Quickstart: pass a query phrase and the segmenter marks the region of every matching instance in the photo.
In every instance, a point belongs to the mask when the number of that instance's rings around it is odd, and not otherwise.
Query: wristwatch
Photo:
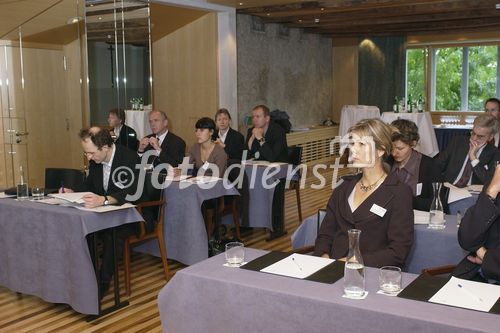
[[[104,200],[105,198],[103,205],[106,206],[109,204],[109,200],[108,200],[107,196],[104,196]]]
[[[260,143],[265,143],[265,138],[263,137],[257,141]]]

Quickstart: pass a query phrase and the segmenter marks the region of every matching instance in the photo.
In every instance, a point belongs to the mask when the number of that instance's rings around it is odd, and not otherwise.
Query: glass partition
[[[150,75],[151,71],[150,50],[150,14],[148,1],[124,0],[120,1],[86,1],[85,19],[87,36],[88,64],[88,80],[90,115],[90,124],[95,125],[105,125],[109,110],[114,108],[131,109],[136,108],[140,109],[151,103],[151,84]]]

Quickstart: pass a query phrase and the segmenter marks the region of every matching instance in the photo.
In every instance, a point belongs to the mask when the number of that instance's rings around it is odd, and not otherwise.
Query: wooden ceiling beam
[[[380,17],[395,17],[406,16],[429,15],[437,14],[444,15],[452,14],[458,12],[467,12],[475,10],[494,11],[489,3],[486,5],[481,2],[462,2],[458,1],[453,3],[442,3],[431,6],[427,5],[412,5],[401,7],[383,8],[368,10],[359,10],[344,12],[331,12],[327,10],[323,12],[319,11],[313,14],[309,14],[302,11],[298,11],[288,16],[276,16],[276,14],[272,14],[268,16],[264,13],[254,15],[260,17],[264,23],[273,23],[296,22],[300,19],[303,21],[308,20],[313,20],[319,18],[321,22],[336,21],[348,21],[358,19],[370,19]]]
[[[488,27],[495,26],[500,27],[500,21],[498,17],[488,17],[490,18],[454,20],[435,22],[427,22],[404,24],[385,24],[360,27],[361,26],[353,27],[349,27],[325,28],[321,27],[313,28],[306,28],[305,31],[313,33],[327,34],[332,33],[357,33],[361,35],[377,32],[396,32],[400,33],[407,32],[430,31],[467,28],[476,27]]]
[[[349,21],[321,20],[321,28],[328,29],[328,28],[361,26],[368,26],[390,24],[408,24],[430,22],[436,22],[469,19],[472,17],[478,19],[496,17],[500,20],[500,11],[482,10],[471,10],[473,11],[456,12],[445,15],[436,14],[424,15],[415,15],[391,17],[373,17],[369,20],[357,20],[357,19]],[[319,24],[312,20],[303,20],[300,22],[296,21],[292,23],[287,23],[287,27],[300,28],[313,28]]]

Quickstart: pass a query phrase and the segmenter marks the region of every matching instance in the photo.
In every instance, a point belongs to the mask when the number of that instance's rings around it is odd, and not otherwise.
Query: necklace
[[[360,179],[360,189],[364,192],[366,192],[372,190],[384,176],[385,174],[384,172],[379,179],[372,184],[370,185],[365,186],[363,183],[362,179]]]

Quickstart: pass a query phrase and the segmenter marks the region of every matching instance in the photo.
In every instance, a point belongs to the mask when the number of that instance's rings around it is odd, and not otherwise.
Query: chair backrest
[[[160,187],[155,187],[152,180],[153,174],[152,172],[146,172],[142,193],[140,199],[135,203],[148,202],[159,201],[163,200],[163,196],[164,190]],[[158,221],[161,214],[161,207],[159,204],[158,206],[146,207],[143,208],[143,218],[147,219],[146,224]],[[166,174],[160,173],[158,176],[158,182],[160,185],[164,183]]]
[[[45,189],[59,189],[63,184],[65,188],[69,188],[78,191],[82,188],[85,178],[85,173],[82,171],[77,169],[55,168],[45,168]]]
[[[297,165],[301,164],[302,156],[302,152],[303,148],[300,146],[291,146],[287,148],[287,154],[288,158],[287,159],[289,164]]]
[[[321,226],[323,220],[326,215],[326,210],[324,209],[319,209],[317,215],[317,231],[319,234],[319,230]]]

